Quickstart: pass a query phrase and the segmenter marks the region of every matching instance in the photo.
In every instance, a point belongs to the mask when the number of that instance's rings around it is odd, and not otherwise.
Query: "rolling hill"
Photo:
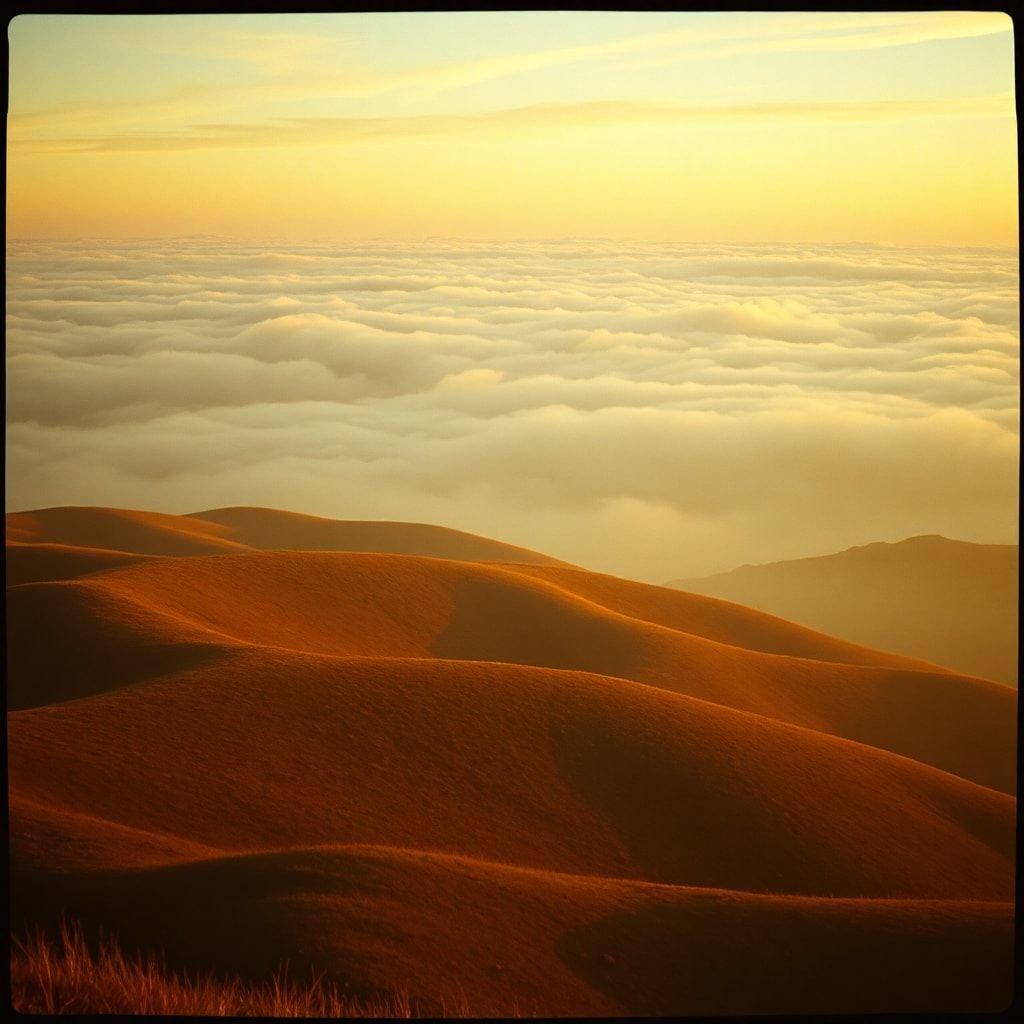
[[[576,1015],[987,1010],[1007,1004],[1012,986],[1012,888],[1015,857],[1015,692],[1007,687],[838,639],[737,604],[588,572],[477,538],[438,551],[434,527],[400,534],[430,550],[352,550],[352,525],[253,509],[172,518],[113,510],[63,509],[8,517],[8,634],[12,905],[15,923],[51,924],[70,912],[90,930],[114,931],[129,948],[163,949],[172,965],[264,978],[286,958],[297,973],[313,967],[360,996],[400,989],[429,1010],[464,997],[478,1014]],[[397,546],[400,537],[385,524],[360,536]]]
[[[564,565],[556,559],[508,544],[445,527],[414,523],[341,521],[270,509],[243,507],[226,508],[180,516],[141,511],[90,507],[60,507],[7,514],[7,541],[65,545],[153,555],[187,555],[220,553],[250,549],[394,552],[443,558]]]

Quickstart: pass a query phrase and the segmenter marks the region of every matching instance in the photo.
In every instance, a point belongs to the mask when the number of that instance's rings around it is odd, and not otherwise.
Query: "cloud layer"
[[[8,508],[85,503],[185,511],[228,504],[261,504],[341,517],[432,521],[488,534],[606,571],[657,581],[928,531],[977,540],[1011,540],[1016,529],[1019,349],[1016,252],[848,247],[637,246],[571,239],[559,244],[364,243],[281,248],[192,239],[125,243],[18,243],[8,252]]]

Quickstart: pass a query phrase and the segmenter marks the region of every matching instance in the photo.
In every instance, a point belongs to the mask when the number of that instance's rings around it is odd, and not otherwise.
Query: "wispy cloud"
[[[970,38],[1010,31],[1012,26],[1008,16],[994,12],[936,11],[935,12],[807,14],[766,16],[766,20],[758,23],[756,34],[743,27],[716,31],[701,37],[680,37],[678,48],[653,60],[656,66],[678,61],[746,55],[798,53],[834,53],[880,49],[935,41]]]
[[[623,58],[618,67],[654,67],[672,63],[743,55],[857,51],[987,35],[1011,30],[1009,17],[995,12],[948,12],[797,14],[765,14],[754,22],[725,19],[714,24],[641,34],[589,44],[383,70],[360,61],[354,42],[346,41],[343,67],[338,68],[338,43],[310,33],[223,31],[187,44],[188,51],[200,56],[253,65],[265,74],[260,81],[238,83],[215,81],[193,83],[152,99],[103,103],[71,103],[45,109],[11,111],[10,128],[14,134],[78,125],[116,126],[150,122],[191,120],[255,103],[320,97],[340,99],[366,98],[394,94],[414,95],[419,99],[551,67]]]
[[[86,136],[12,141],[15,147],[45,152],[133,152],[225,148],[263,148],[330,145],[408,137],[461,135],[500,136],[651,123],[720,120],[813,120],[862,122],[904,120],[918,118],[1011,117],[1014,111],[1011,94],[934,100],[902,100],[858,102],[757,103],[725,105],[699,105],[634,101],[603,101],[568,104],[541,104],[460,115],[434,115],[403,117],[325,118],[292,118],[258,122],[197,124],[176,132],[132,132],[95,137]]]
[[[229,28],[210,30],[199,39],[172,41],[171,50],[217,60],[228,60],[250,65],[264,72],[275,75],[292,74],[338,56],[340,47],[346,57],[350,57],[353,40],[333,34],[329,36],[314,33],[291,31],[260,31],[247,28],[243,24]]]

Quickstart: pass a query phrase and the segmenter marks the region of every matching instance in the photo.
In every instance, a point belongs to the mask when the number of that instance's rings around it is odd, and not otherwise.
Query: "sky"
[[[229,505],[260,505],[340,518],[432,522],[493,537],[598,570],[656,583],[926,533],[982,542],[1016,542],[1019,445],[1019,289],[1012,23],[1004,16],[964,12],[840,14],[551,13],[228,16],[20,16],[11,23],[7,271],[7,509],[87,504],[183,513]]]
[[[595,236],[638,241],[864,241],[903,244],[1016,245],[1016,191],[1012,25],[1006,14],[966,12],[838,13],[466,12],[421,14],[71,16],[21,15],[11,22],[8,231],[19,239],[210,234],[256,239],[463,237],[477,239]]]

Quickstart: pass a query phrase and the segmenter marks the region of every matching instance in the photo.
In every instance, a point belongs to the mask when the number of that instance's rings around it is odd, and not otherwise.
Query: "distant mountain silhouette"
[[[875,543],[824,556],[740,567],[731,571],[702,578],[672,580],[668,586],[740,603],[870,647],[901,653],[965,673],[1017,685],[1018,546],[968,543],[934,535],[913,537],[896,543]]]

